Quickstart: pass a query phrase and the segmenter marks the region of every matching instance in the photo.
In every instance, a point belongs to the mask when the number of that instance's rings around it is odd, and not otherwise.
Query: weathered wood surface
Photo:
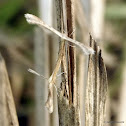
[[[86,102],[85,106],[86,108],[85,121],[86,125],[84,126],[103,126],[104,124],[105,108],[107,93],[107,88],[108,84],[107,79],[107,75],[105,65],[101,55],[101,51],[97,45],[97,43],[93,40],[91,36],[90,37],[90,46],[95,50],[95,54],[94,55],[90,55],[89,57],[88,74],[88,80],[86,90]]]
[[[0,56],[0,126],[19,126],[19,125],[16,112],[14,101],[12,93],[10,84],[6,68],[5,63],[1,55]]]

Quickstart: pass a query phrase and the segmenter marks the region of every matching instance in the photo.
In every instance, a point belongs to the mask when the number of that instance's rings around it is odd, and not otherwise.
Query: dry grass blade
[[[45,27],[47,29],[51,31],[63,39],[72,43],[81,48],[83,52],[87,55],[92,54],[94,54],[94,50],[90,47],[86,46],[83,44],[82,43],[70,38],[64,34],[63,34],[56,30],[52,27],[49,26],[42,21],[42,20],[35,16],[31,14],[25,14],[25,17],[28,23],[31,24],[35,24],[41,27]]]
[[[90,45],[95,51],[96,52],[95,55],[91,55],[89,56],[88,71],[88,79],[86,87],[86,93],[85,110],[85,126],[103,126],[104,124],[105,114],[105,110],[107,94],[108,85],[107,76],[106,68],[102,57],[101,55],[101,51],[99,47],[96,42],[92,39],[92,36],[90,36]]]
[[[3,58],[0,53],[0,90],[1,88],[0,93],[0,126],[19,126],[18,119],[17,117],[15,105],[13,96],[10,84],[7,71],[5,63]]]

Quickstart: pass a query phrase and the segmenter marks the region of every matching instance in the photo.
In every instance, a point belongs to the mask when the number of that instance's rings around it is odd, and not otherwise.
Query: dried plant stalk
[[[11,126],[9,125],[15,126],[19,126],[18,120],[16,112],[16,110],[13,97],[12,91],[11,89],[9,80],[5,64],[4,60],[1,55],[0,53],[0,88],[2,88],[2,92],[0,92],[1,99],[0,100],[0,112],[2,113],[0,113],[2,117],[0,120],[0,125],[3,126]]]
[[[107,75],[105,65],[101,55],[101,51],[94,40],[93,40],[91,36],[90,37],[90,46],[93,47],[96,52],[95,55],[90,55],[89,57],[88,76],[88,80],[86,90],[86,97],[85,106],[86,110],[85,119],[85,126],[103,126],[104,124],[105,111],[105,107],[107,95],[107,88],[108,84],[107,79]]]
[[[65,4],[65,0],[55,0],[56,9],[57,19],[57,28],[59,32],[64,33],[64,32],[67,33],[67,27],[66,29],[67,25],[66,22],[68,22],[64,19],[66,19],[66,13]],[[68,76],[67,71],[67,64],[65,52],[66,51],[65,44],[65,40],[64,40],[60,38],[58,39],[62,42],[60,43],[59,44],[61,50],[62,47],[60,46],[64,46],[64,51],[62,52],[64,52],[61,64],[61,72],[62,72],[66,73],[62,75],[62,82],[65,82],[66,92],[66,94],[65,95],[69,97],[68,81],[68,79],[67,74]]]

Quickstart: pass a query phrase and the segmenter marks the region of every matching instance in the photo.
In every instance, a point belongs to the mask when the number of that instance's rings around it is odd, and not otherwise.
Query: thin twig
[[[45,27],[47,29],[51,31],[63,39],[72,43],[81,48],[83,52],[87,55],[92,54],[94,54],[94,50],[90,47],[86,46],[80,42],[70,38],[64,34],[63,34],[56,30],[52,27],[49,26],[42,21],[42,20],[35,16],[31,14],[25,14],[25,17],[28,23],[31,24],[35,24],[41,27]]]

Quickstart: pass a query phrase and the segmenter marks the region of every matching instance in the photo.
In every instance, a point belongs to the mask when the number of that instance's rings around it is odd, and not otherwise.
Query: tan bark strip
[[[102,126],[104,125],[105,109],[106,100],[107,92],[107,84],[108,86],[107,79],[107,75],[105,66],[103,60],[101,56],[101,51],[94,40],[93,40],[91,36],[90,37],[90,45],[95,51],[96,52],[95,55],[90,55],[89,60],[89,66],[88,77],[88,81],[86,89],[86,113],[85,117],[86,121],[86,126]]]
[[[59,0],[55,0],[56,5],[57,19],[57,25],[58,31],[62,32],[60,33],[65,33],[63,32],[67,33],[66,28],[67,26],[65,22],[66,16],[66,8],[64,7],[65,1]],[[67,69],[66,57],[65,53],[66,49],[64,48],[64,51],[62,52],[64,52],[61,64],[61,72],[63,72],[66,74],[62,74],[62,81],[66,83],[65,87],[66,87],[65,95],[69,97],[69,95],[68,91],[69,93],[68,84]],[[62,43],[63,43],[63,45],[65,48],[65,42],[64,41],[66,40],[61,40],[61,37],[60,40],[62,42],[59,43],[61,47]]]
[[[0,109],[4,108],[3,110],[5,110],[5,112],[5,116],[4,114],[3,117],[1,118],[5,118],[7,119],[2,121],[6,121],[2,123],[6,125],[1,125],[4,126],[11,126],[9,125],[14,126],[19,126],[18,120],[16,112],[16,110],[13,97],[11,89],[9,80],[6,68],[5,63],[1,55],[0,56],[0,75],[1,73],[0,80],[2,85],[3,83],[4,88],[3,89],[3,95],[5,99],[4,98],[4,102],[7,102],[2,105],[4,105],[7,107],[5,108],[4,107],[0,108]],[[4,113],[0,113],[3,115]]]
[[[75,101],[76,97],[75,99],[74,94],[76,87],[75,87],[76,85],[76,68],[75,63],[76,65],[75,54],[76,56],[75,52],[75,48],[72,47],[68,45],[67,49],[68,51],[68,82],[69,88],[70,100],[70,104],[73,104],[71,103],[75,104]],[[73,1],[69,0],[66,0],[66,4],[67,18],[67,36],[73,39],[75,38],[75,34],[74,32],[71,36],[71,32],[72,33],[74,28],[73,27],[75,26],[74,19]]]
[[[62,1],[63,0],[55,0],[56,9],[57,23],[57,27],[58,31],[62,33],[63,27],[63,21],[62,23],[63,19],[63,15],[61,14],[63,14],[62,10],[63,12]]]
[[[101,56],[101,49],[99,52],[99,76],[100,80],[99,95],[100,93],[99,98],[99,107],[98,111],[99,117],[99,124],[97,125],[101,126],[105,125],[102,123],[106,121],[105,119],[106,111],[104,110],[106,110],[105,106],[106,108],[107,93],[108,87],[107,74],[105,65],[102,57]]]
[[[75,108],[75,112],[74,113],[72,113],[76,115],[72,115],[74,119],[73,121],[75,122],[75,126],[80,126],[80,116],[79,101],[79,95],[78,91],[79,87],[78,89],[79,85],[76,82],[76,48],[75,48],[71,46],[67,46],[68,56],[68,78],[69,92],[70,100],[69,98],[70,107],[72,104]],[[75,25],[75,11],[74,13],[75,9],[74,0],[66,0],[66,4],[67,18],[67,36],[73,39],[75,39],[75,31],[74,33]],[[72,43],[71,45],[73,45]],[[69,116],[71,116],[70,114]],[[71,109],[72,111],[72,108]]]
[[[0,126],[8,126],[9,122],[8,118],[7,117],[8,112],[7,111],[7,107],[6,94],[5,95],[6,88],[5,77],[3,71],[3,60],[1,56],[0,57]]]

